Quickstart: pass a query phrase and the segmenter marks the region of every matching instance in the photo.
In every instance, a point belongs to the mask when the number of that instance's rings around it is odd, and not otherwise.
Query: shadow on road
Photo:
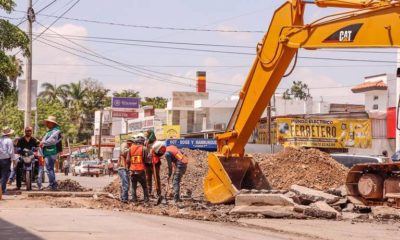
[[[22,228],[4,220],[5,219],[0,218],[0,239],[3,240],[19,239],[30,240],[39,240],[43,239],[30,232],[29,232],[23,228]]]

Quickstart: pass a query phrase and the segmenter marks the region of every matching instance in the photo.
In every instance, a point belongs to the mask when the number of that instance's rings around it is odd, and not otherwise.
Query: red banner
[[[138,112],[134,112],[118,111],[112,111],[112,117],[115,118],[123,118],[134,119],[138,118],[139,114]]]

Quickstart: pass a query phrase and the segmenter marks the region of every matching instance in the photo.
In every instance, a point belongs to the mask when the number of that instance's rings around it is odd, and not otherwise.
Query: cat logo
[[[362,26],[362,24],[354,24],[345,27],[337,31],[331,35],[322,42],[327,43],[332,43],[349,42],[353,42],[356,38],[357,34],[361,28]]]
[[[340,31],[339,37],[339,41],[342,42],[352,42],[352,31],[350,30],[348,31]]]

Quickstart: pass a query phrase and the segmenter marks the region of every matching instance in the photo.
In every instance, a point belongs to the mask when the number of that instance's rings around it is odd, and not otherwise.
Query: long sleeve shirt
[[[0,160],[4,159],[8,159],[15,160],[14,147],[14,145],[11,139],[7,136],[4,136],[0,137]]]
[[[60,130],[58,127],[56,127],[48,131],[46,135],[43,139],[41,143],[46,147],[47,146],[52,146],[57,144],[60,140],[59,138]]]

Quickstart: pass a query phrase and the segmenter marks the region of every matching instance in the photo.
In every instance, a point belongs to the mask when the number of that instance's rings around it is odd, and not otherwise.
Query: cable
[[[58,0],[54,0],[42,8],[36,13],[34,14],[37,15],[41,13],[41,12],[45,10],[56,2]],[[18,27],[22,24],[27,21],[27,20],[26,16],[25,19],[21,21],[21,22],[16,25]],[[15,12],[19,12],[26,13],[26,11],[21,11],[15,10]]]
[[[40,37],[51,27],[62,17],[66,14],[74,7],[80,2],[80,0],[76,0],[76,2],[60,15],[59,18],[57,18],[38,35],[37,35],[35,39],[32,40],[34,41],[38,38]],[[73,0],[69,1],[72,2],[72,1]],[[53,0],[55,1],[57,0]]]
[[[56,46],[45,42],[40,39],[36,40],[44,44],[57,49],[87,60],[93,62],[97,63],[122,71],[132,74],[140,76],[145,78],[172,84],[179,85],[187,87],[196,87],[193,85],[167,79],[160,78],[160,77],[141,72],[134,72],[121,68],[110,65],[96,60],[91,59],[86,57],[72,52]],[[78,51],[82,52],[82,51],[72,48],[57,42],[54,42],[50,40],[43,38],[41,38],[41,39],[52,42],[56,44],[60,45],[66,48],[75,49],[73,50]],[[226,91],[222,90],[211,89],[207,89],[207,90],[212,92],[227,93]],[[101,58],[93,54],[88,54],[99,58]],[[89,53],[85,52],[83,53],[87,54]]]
[[[93,23],[107,25],[126,27],[135,28],[150,29],[163,30],[184,31],[208,32],[212,32],[233,33],[263,33],[266,31],[254,30],[224,30],[212,29],[196,28],[192,28],[170,27],[155,26],[143,25],[138,25],[121,23],[109,22],[94,20],[76,18],[68,17],[61,17],[61,19],[62,19],[81,22]],[[58,16],[56,16],[48,14],[39,14],[39,12],[36,14],[43,16],[54,18],[58,18]]]

